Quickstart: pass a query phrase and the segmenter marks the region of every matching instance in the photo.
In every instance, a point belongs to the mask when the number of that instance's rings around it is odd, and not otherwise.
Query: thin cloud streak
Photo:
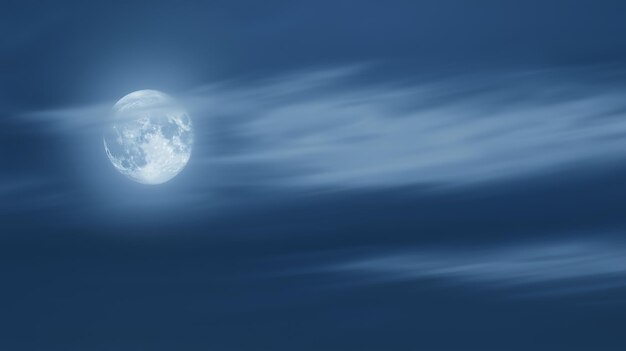
[[[512,290],[516,295],[527,296],[560,295],[586,293],[614,288],[622,288],[626,286],[626,247],[606,242],[574,241],[539,243],[532,245],[520,245],[510,244],[505,246],[479,249],[445,250],[405,250],[401,252],[389,252],[350,259],[320,268],[320,272],[328,272],[365,275],[369,284],[382,284],[398,282],[425,281],[437,280],[463,284],[480,288],[491,288]]]

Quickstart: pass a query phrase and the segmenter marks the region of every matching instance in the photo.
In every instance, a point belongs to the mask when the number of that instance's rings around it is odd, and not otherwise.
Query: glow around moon
[[[193,131],[190,117],[184,109],[171,97],[164,93],[154,90],[140,90],[126,95],[114,105],[111,125],[106,128],[103,139],[106,153],[113,166],[120,172],[136,182],[147,184],[160,184],[168,181],[174,177],[183,169],[190,159],[193,140]]]

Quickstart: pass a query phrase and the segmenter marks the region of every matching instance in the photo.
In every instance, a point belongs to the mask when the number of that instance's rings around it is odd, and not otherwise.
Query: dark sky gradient
[[[263,350],[582,350],[626,350],[626,156],[626,3],[622,1],[511,0],[365,1],[106,1],[4,1],[0,5],[0,308],[0,351]],[[116,172],[104,154],[101,137],[108,110],[121,96],[138,89],[158,89],[172,94],[189,108],[197,137],[188,167],[170,182],[159,186],[137,185]]]

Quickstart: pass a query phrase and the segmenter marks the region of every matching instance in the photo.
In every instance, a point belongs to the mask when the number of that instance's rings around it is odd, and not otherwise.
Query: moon
[[[182,171],[190,159],[193,141],[193,130],[191,120],[184,108],[170,96],[157,90],[140,90],[131,93],[120,99],[113,107],[112,120],[105,130],[103,138],[104,147],[109,160],[118,171],[134,181],[144,184],[154,185],[165,183],[173,178]]]

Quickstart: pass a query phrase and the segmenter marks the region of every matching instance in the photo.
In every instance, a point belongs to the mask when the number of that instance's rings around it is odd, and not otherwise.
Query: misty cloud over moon
[[[605,77],[621,77],[624,72],[609,69],[516,71],[440,77],[406,82],[383,81],[360,83],[359,79],[368,71],[362,65],[321,70],[308,70],[252,81],[215,83],[177,94],[178,98],[198,120],[196,150],[194,173],[189,179],[195,189],[248,188],[299,190],[322,188],[350,189],[373,188],[419,184],[464,185],[522,178],[582,163],[594,167],[624,158],[626,127],[623,117],[626,110],[626,88]],[[101,128],[102,120],[84,117],[102,114],[103,104],[29,113],[26,120],[47,120],[60,133],[74,133]],[[186,157],[182,152],[180,162]]]

